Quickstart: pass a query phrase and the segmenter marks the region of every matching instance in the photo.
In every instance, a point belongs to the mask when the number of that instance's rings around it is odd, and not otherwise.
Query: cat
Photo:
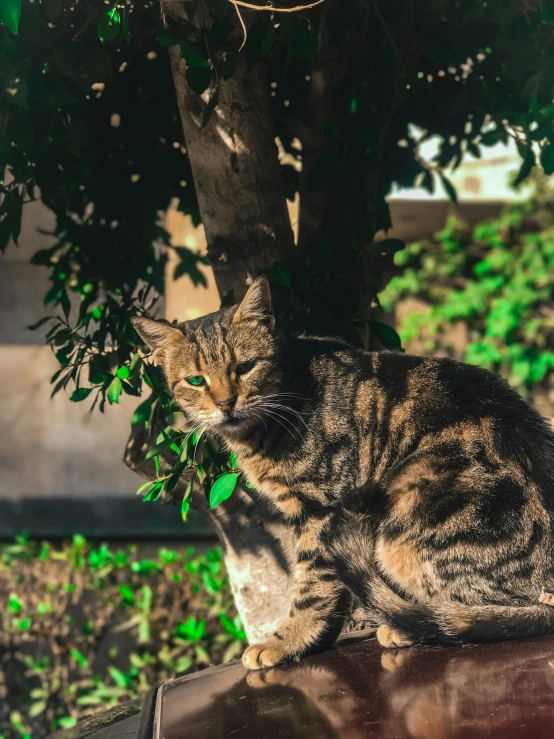
[[[239,305],[178,325],[142,318],[131,320],[165,374],[169,390],[190,421],[221,437],[235,454],[242,471],[259,493],[269,497],[297,532],[297,553],[293,602],[288,616],[268,642],[247,647],[242,660],[247,669],[261,669],[302,656],[331,642],[339,632],[351,602],[361,603],[376,626],[378,641],[385,647],[483,642],[554,633],[554,607],[538,602],[543,588],[554,592],[553,532],[554,486],[554,434],[545,422],[508,384],[488,371],[445,358],[425,358],[397,352],[365,352],[335,338],[283,337],[276,328],[267,278],[257,278]]]

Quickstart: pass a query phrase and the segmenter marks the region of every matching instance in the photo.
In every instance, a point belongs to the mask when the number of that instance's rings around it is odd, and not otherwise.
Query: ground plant
[[[192,548],[161,548],[149,558],[142,557],[138,546],[113,547],[89,542],[77,534],[72,541],[62,545],[30,541],[24,536],[0,547],[0,614],[1,626],[0,653],[0,736],[6,739],[41,739],[55,730],[70,729],[90,715],[102,710],[125,711],[140,704],[148,689],[166,679],[238,657],[245,645],[245,634],[235,609],[220,549],[212,549],[197,555]]]

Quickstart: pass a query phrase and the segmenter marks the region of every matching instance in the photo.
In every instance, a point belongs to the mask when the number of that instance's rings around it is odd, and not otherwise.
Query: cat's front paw
[[[276,665],[293,659],[294,655],[286,651],[281,642],[275,639],[270,639],[266,643],[258,645],[253,645],[247,648],[243,654],[242,659],[243,665],[250,670],[257,670],[272,667]]]

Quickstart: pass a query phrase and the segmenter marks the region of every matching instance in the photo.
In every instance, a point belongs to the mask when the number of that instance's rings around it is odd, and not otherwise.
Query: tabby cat
[[[241,304],[179,325],[139,318],[132,321],[165,373],[170,390],[189,419],[222,438],[233,451],[248,480],[297,528],[298,552],[294,596],[289,616],[267,643],[247,647],[242,660],[249,669],[268,667],[320,648],[337,634],[353,599],[363,605],[378,627],[377,638],[384,647],[495,641],[554,632],[554,608],[539,601],[541,590],[554,588],[553,536],[554,484],[554,435],[547,425],[505,382],[483,369],[442,358],[425,358],[393,352],[364,352],[334,338],[284,337],[276,331],[267,279],[255,279]]]

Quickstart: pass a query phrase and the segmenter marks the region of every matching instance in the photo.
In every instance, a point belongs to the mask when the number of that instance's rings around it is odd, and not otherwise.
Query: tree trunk
[[[269,103],[269,95],[264,66],[259,63],[249,70],[244,56],[238,55],[236,71],[230,79],[219,83],[219,102],[206,125],[202,127],[203,112],[212,92],[207,90],[201,98],[191,91],[186,80],[186,64],[177,45],[169,49],[178,104],[202,219],[207,239],[209,256],[220,295],[226,303],[238,302],[242,297],[250,280],[293,252],[294,246],[293,235],[287,209]],[[175,20],[186,17],[185,4],[179,0],[167,0],[164,4],[164,11]],[[201,7],[195,13],[195,24],[202,24]]]

